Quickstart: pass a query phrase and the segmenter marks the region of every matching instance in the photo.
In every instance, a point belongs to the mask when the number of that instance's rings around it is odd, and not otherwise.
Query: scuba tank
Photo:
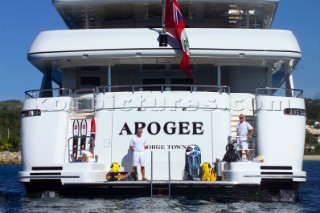
[[[215,163],[216,176],[217,176],[216,180],[219,181],[223,180],[222,179],[222,164],[220,160],[218,158]]]

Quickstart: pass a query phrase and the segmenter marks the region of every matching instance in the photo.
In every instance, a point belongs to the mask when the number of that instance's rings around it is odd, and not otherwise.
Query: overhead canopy
[[[172,64],[178,64],[181,59],[181,49],[179,43],[173,38],[169,36],[167,47],[159,47],[158,37],[160,29],[100,29],[96,30],[72,30],[50,31],[40,33],[36,38],[31,47],[28,54],[28,59],[39,69],[45,73],[45,63],[50,62],[56,69],[52,80],[59,82],[61,75],[58,70],[66,67],[93,66],[105,66],[109,64],[159,64],[163,63]],[[288,68],[293,68],[300,58],[301,54],[300,48],[296,39],[291,31],[275,30],[216,29],[187,29],[190,43],[191,63],[196,64],[211,64],[231,66],[239,66],[243,65],[250,66],[259,66],[268,67],[276,73],[285,63]]]

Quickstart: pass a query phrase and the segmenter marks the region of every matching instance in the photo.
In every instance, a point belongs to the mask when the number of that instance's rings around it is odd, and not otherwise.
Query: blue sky
[[[29,1],[23,0],[18,1],[14,0],[0,0],[0,6],[1,10],[0,17],[0,42],[1,46],[0,53],[0,101],[13,99],[24,100],[24,91],[34,89],[39,89],[41,84],[42,74],[27,61],[27,52],[33,40],[37,33],[45,30],[66,29],[65,25],[54,9],[50,0],[33,0]],[[320,0],[280,0],[277,13],[274,20],[272,29],[287,29],[293,31],[299,41],[302,52],[302,59],[296,68],[294,74],[295,87],[304,90],[304,96],[307,98],[320,98],[320,23],[317,17],[318,11],[320,7]]]

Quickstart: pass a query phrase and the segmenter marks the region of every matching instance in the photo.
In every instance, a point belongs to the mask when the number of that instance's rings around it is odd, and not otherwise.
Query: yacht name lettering
[[[138,128],[143,128],[151,135],[158,135],[162,130],[165,134],[170,135],[178,134],[179,135],[203,135],[204,132],[203,127],[203,122],[189,122],[185,121],[181,122],[168,121],[162,125],[160,123],[156,122],[144,123],[146,122],[135,122],[134,124],[134,128],[130,128],[129,125],[125,122],[119,133],[119,135],[129,135],[136,134]]]
[[[157,150],[160,149],[187,149],[187,145],[147,145],[147,149]]]

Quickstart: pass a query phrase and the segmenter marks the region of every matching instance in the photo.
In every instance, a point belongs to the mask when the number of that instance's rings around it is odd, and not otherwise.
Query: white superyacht
[[[279,0],[179,0],[189,42],[191,79],[179,67],[182,54],[182,49],[179,41],[163,29],[163,0],[53,0],[53,4],[69,29],[40,32],[32,44],[28,53],[28,60],[44,75],[40,89],[27,91],[23,105],[21,123],[22,156],[23,166],[18,178],[25,186],[27,193],[54,191],[62,195],[144,196],[163,195],[203,196],[233,198],[258,198],[296,200],[299,185],[306,181],[306,172],[302,170],[305,135],[305,104],[301,90],[295,89],[292,73],[301,57],[301,51],[295,36],[288,30],[270,30]],[[137,182],[129,178],[132,170],[132,153],[129,149],[129,142],[139,127],[143,128],[148,147],[145,152],[147,181],[142,181],[140,173]],[[254,128],[254,135],[249,139],[250,159],[245,156],[240,149],[236,160],[225,159],[227,145],[237,141],[236,128],[240,114],[244,114],[247,120]],[[216,170],[217,181],[201,181],[201,166],[206,162]],[[115,162],[121,166],[121,171],[128,174],[126,178],[113,181],[106,179],[111,166]],[[84,153],[91,153],[92,158],[85,159]],[[190,159],[190,154],[197,151],[197,157]],[[188,147],[197,148],[190,151]]]

